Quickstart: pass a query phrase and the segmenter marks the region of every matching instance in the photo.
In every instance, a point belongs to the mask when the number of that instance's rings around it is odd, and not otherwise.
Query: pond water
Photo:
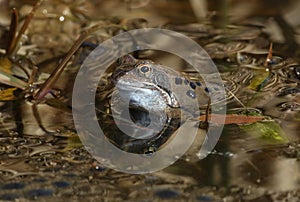
[[[9,38],[12,33],[8,31],[13,6],[19,11],[19,29],[35,3],[33,0],[19,1],[0,0],[0,46],[1,50],[0,99],[0,201],[136,201],[298,201],[300,197],[300,140],[299,136],[300,124],[300,102],[299,27],[299,1],[230,1],[222,0],[204,1],[155,0],[81,1],[42,1],[28,26],[21,48],[10,56],[13,63],[12,68],[6,62]],[[199,145],[203,140],[206,130],[200,128],[192,146],[181,158],[172,165],[162,170],[149,174],[127,174],[105,167],[95,160],[80,142],[74,125],[71,106],[73,84],[78,68],[97,43],[108,39],[124,30],[130,30],[145,27],[160,27],[185,34],[203,47],[216,64],[224,81],[231,84],[227,108],[228,118],[218,143],[205,159],[199,159]],[[68,63],[61,76],[55,83],[52,93],[38,103],[28,93],[21,89],[16,90],[3,81],[2,70],[6,68],[10,73],[23,81],[28,81],[28,77],[17,66],[21,66],[31,72],[34,63],[39,69],[37,79],[29,88],[36,91],[63,59],[81,31],[96,23],[110,26],[84,42]],[[176,57],[162,52],[149,50],[138,53],[139,59],[149,59],[182,72],[191,81],[197,77],[190,67]],[[248,119],[240,124],[240,120],[246,115],[251,118],[261,117],[262,121],[252,121]],[[101,123],[110,130],[112,124],[110,119]],[[201,112],[205,114],[205,106]],[[107,109],[103,106],[98,109]]]

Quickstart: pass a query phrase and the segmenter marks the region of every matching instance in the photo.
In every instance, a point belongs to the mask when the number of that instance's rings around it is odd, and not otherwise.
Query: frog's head
[[[118,92],[120,98],[125,101],[130,101],[130,106],[135,107],[147,109],[154,111],[163,110],[167,107],[178,108],[179,104],[178,100],[175,96],[171,89],[170,76],[166,70],[166,68],[153,62],[149,60],[138,60],[130,55],[126,55],[118,60],[119,65],[116,69],[112,76],[112,80],[115,84],[116,88],[116,92]],[[174,71],[172,74],[176,73]]]

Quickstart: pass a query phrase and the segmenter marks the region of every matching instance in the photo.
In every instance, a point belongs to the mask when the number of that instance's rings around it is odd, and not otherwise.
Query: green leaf
[[[73,135],[69,137],[68,138],[67,145],[65,149],[66,150],[72,149],[75,148],[79,148],[83,146],[83,145],[78,135],[76,134],[77,135]]]
[[[60,150],[61,152],[65,152],[71,150],[75,148],[79,148],[84,146],[83,145],[78,135],[75,133],[71,131],[63,131],[59,133],[59,137],[63,137],[67,138],[66,144],[65,147]]]
[[[258,91],[262,89],[265,83],[269,77],[270,74],[269,71],[263,70],[257,70],[256,69],[255,74],[252,79],[251,82],[248,87],[249,88],[253,90],[258,90]]]
[[[272,144],[281,143],[286,143],[288,142],[288,138],[286,136],[284,132],[278,124],[274,121],[266,121],[264,122],[257,122],[252,124],[246,125],[240,125],[239,127],[243,130],[250,135],[255,137],[260,138]]]

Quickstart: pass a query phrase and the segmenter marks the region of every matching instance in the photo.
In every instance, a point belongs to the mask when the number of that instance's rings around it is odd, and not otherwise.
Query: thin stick
[[[38,70],[38,67],[37,66],[33,66],[31,75],[30,76],[28,82],[28,84],[33,84],[31,83],[35,82],[35,78],[37,74]]]
[[[268,67],[268,64],[271,62],[272,58],[273,47],[273,43],[270,43],[270,45],[268,55],[264,63],[264,67]]]
[[[43,84],[39,90],[34,96],[34,99],[40,99],[44,97],[51,89],[52,87],[58,79],[62,72],[63,72],[64,68],[69,61],[73,55],[78,49],[87,36],[86,34],[82,34],[84,35],[80,35],[80,36],[76,41],[68,52],[66,56],[62,61],[56,68],[51,75]]]
[[[228,91],[239,104],[244,108],[245,108],[246,111],[247,109],[247,107],[234,95],[229,89]]]
[[[34,117],[36,120],[38,125],[42,130],[43,131],[48,134],[52,133],[46,129],[43,124],[42,121],[41,117],[38,110],[37,105],[36,103],[33,103],[32,108],[33,113]]]
[[[50,76],[43,84],[39,90],[34,96],[35,97],[33,98],[38,100],[43,98],[51,89],[58,79],[62,73],[66,65],[74,54],[85,40],[89,38],[91,34],[92,33],[100,29],[100,28],[111,27],[113,26],[111,25],[96,24],[87,30],[84,31],[75,42],[71,48],[68,52],[66,56],[62,61],[56,68]]]
[[[41,4],[41,0],[38,0],[34,5],[33,9],[31,11],[28,15],[25,21],[17,35],[12,41],[8,50],[6,54],[9,56],[11,56],[16,50],[18,46],[18,44],[22,36],[25,32],[27,28],[33,17],[36,10],[39,6]],[[13,11],[15,12],[15,8]]]
[[[205,120],[205,124],[207,124],[207,126],[209,122],[208,121],[209,110],[210,108],[211,103],[211,99],[209,96],[209,99],[206,110],[205,114],[206,112]]]
[[[14,46],[14,45],[16,42],[17,29],[18,25],[19,16],[17,10],[14,8],[13,8],[11,16],[11,19],[8,38],[8,43],[6,49],[6,55],[10,55]]]

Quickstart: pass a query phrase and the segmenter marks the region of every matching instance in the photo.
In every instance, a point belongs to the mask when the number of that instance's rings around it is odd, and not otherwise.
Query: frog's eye
[[[150,65],[148,64],[141,64],[137,67],[137,71],[139,75],[145,77],[149,77],[151,75],[152,71],[152,69]]]

